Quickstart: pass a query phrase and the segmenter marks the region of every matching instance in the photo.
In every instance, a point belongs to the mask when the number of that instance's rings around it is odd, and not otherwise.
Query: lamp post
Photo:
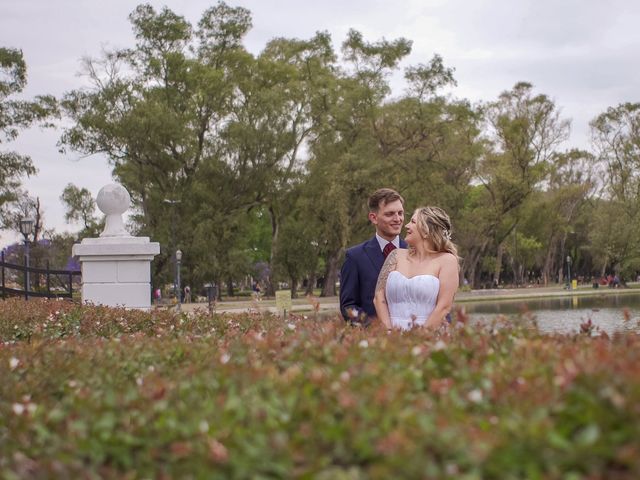
[[[175,235],[176,213],[176,206],[181,203],[181,200],[166,199],[166,197],[163,202],[171,205],[171,215],[170,236],[170,240],[169,251],[173,251],[173,248],[175,248]]]
[[[29,251],[29,236],[33,233],[34,227],[34,220],[30,218],[24,218],[20,220],[20,231],[24,237],[25,251],[25,255],[24,259],[25,265],[25,299],[29,300],[28,299],[29,286],[30,282],[29,269],[30,262]]]
[[[177,306],[177,310],[180,311],[181,309],[181,280],[180,276],[182,255],[182,251],[178,249],[175,254],[176,262],[176,280]]]
[[[176,206],[181,203],[181,200],[177,200],[165,198],[163,200],[164,203],[171,205],[171,220],[170,227],[169,252],[174,251],[176,243],[175,238],[176,216]],[[178,301],[177,305],[177,309],[180,310],[180,296],[179,287],[177,283],[177,279],[179,278],[179,265],[178,252],[180,252],[180,259],[181,257],[181,253],[179,249],[175,253],[176,269],[176,273],[174,277],[174,292]]]
[[[566,259],[567,265],[568,276],[567,289],[571,290],[572,289],[571,278],[571,267],[572,259],[570,255],[567,255]]]

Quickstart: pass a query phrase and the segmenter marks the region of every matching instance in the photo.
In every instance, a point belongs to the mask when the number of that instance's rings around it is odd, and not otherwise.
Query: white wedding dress
[[[423,325],[434,309],[436,304],[440,286],[439,279],[432,275],[418,275],[408,278],[398,271],[391,271],[388,277],[385,290],[391,323],[394,328],[409,329],[416,325]]]

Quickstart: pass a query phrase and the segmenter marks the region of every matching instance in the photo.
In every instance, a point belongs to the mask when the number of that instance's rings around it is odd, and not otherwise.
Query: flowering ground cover
[[[405,333],[345,326],[341,320],[254,315],[182,316],[167,312],[141,312],[82,306],[64,302],[0,301],[0,478],[311,478],[342,479],[379,478],[594,478],[640,479],[640,337],[634,333],[609,338],[591,330],[571,336],[541,335],[526,320],[513,324],[500,319],[484,328],[459,322],[446,333],[436,334],[417,330]]]

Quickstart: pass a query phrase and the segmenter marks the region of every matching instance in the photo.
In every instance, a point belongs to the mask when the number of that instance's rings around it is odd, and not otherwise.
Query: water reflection
[[[541,331],[563,333],[577,333],[580,329],[580,325],[585,321],[590,320],[603,331],[608,333],[633,331],[640,333],[640,293],[626,294],[600,294],[585,296],[562,297],[538,299],[490,301],[470,303],[460,303],[458,307],[463,307],[472,321],[491,321],[495,316],[500,314],[510,316],[526,314],[530,312],[536,320]]]

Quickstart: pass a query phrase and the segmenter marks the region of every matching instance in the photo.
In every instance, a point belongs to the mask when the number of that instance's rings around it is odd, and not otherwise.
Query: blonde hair
[[[452,227],[451,222],[447,213],[439,207],[429,206],[417,208],[414,213],[416,216],[416,223],[418,231],[423,240],[429,240],[437,252],[448,252],[458,258],[457,249],[456,245],[451,241]]]

